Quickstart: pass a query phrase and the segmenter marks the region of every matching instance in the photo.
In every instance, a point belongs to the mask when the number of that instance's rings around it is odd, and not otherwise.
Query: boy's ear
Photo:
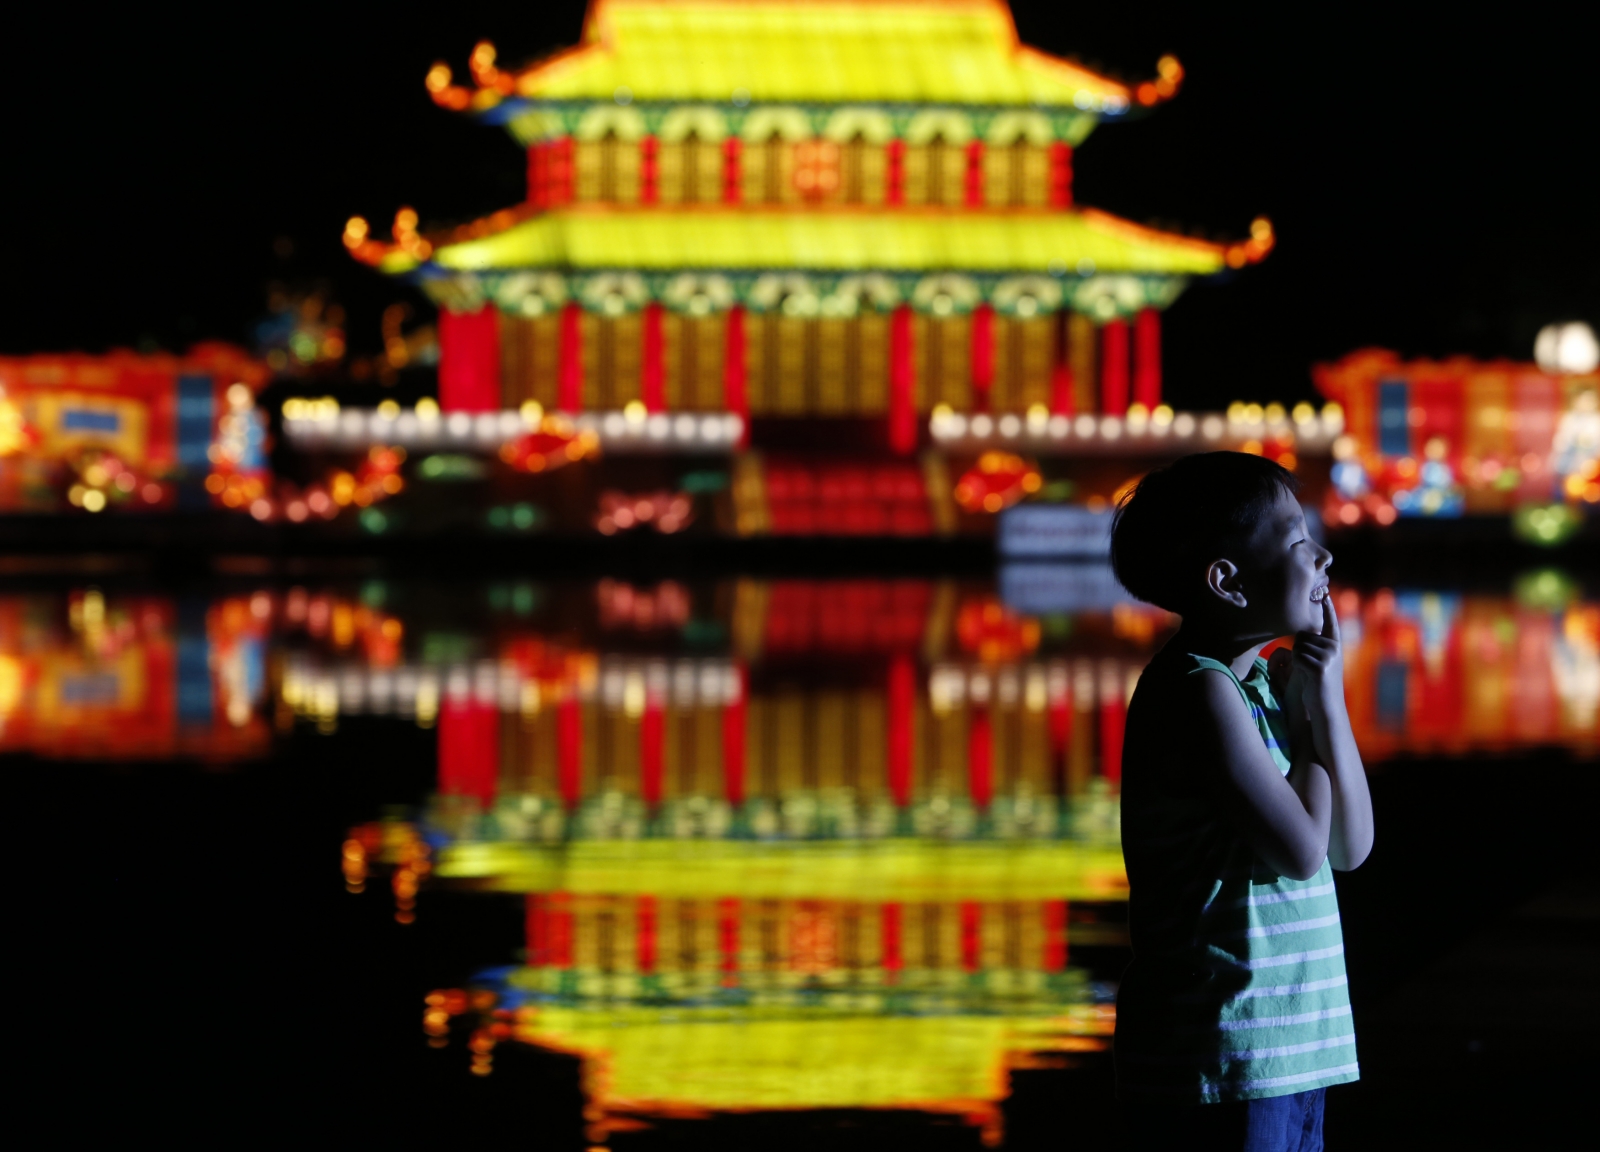
[[[1237,566],[1231,561],[1223,559],[1211,562],[1206,571],[1206,582],[1208,590],[1215,597],[1235,607],[1244,608],[1247,604],[1247,600],[1242,588],[1242,576]]]

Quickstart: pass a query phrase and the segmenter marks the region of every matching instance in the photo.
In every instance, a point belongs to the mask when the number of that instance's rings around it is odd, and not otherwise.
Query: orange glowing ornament
[[[970,600],[961,606],[957,614],[956,625],[957,640],[962,650],[988,663],[1013,661],[1037,649],[1040,638],[1040,628],[1037,620],[1017,615],[996,599]]]
[[[1036,468],[1014,454],[995,451],[984,453],[973,468],[963,474],[954,489],[954,497],[958,505],[967,512],[993,514],[1013,505],[1041,488],[1042,480]]]
[[[505,445],[501,450],[501,458],[507,463],[521,470],[536,473],[549,471],[596,454],[598,442],[593,433],[575,431],[559,422],[546,419],[539,428]]]

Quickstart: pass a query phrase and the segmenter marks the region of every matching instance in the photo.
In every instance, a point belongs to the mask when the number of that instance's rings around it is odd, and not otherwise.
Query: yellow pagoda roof
[[[1271,225],[1258,220],[1247,242],[1224,244],[1167,233],[1094,210],[969,213],[898,208],[852,211],[728,207],[674,208],[582,204],[537,214],[510,209],[444,236],[390,246],[367,239],[363,221],[359,236],[347,233],[347,243],[358,257],[391,274],[406,274],[428,263],[440,270],[464,272],[531,268],[673,270],[724,270],[1077,272],[1206,275],[1260,260],[1272,246]]]
[[[957,104],[987,106],[1027,105],[1121,112],[1134,103],[1149,105],[1172,95],[1182,74],[1175,61],[1164,61],[1160,80],[1132,87],[1020,44],[1008,5],[1001,0],[592,0],[580,45],[515,72],[496,69],[492,45],[482,44],[471,58],[477,93],[451,84],[448,67],[437,64],[428,79],[436,101],[450,107],[488,109],[507,96],[543,101],[609,101]]]
[[[729,897],[753,899],[960,900],[1126,900],[1127,882],[1119,847],[1071,842],[806,841],[789,842],[651,840],[647,841],[581,841],[560,845],[513,842],[476,842],[451,844],[438,852],[435,873],[440,879],[471,882],[499,891],[655,896],[664,898]]]
[[[610,1112],[646,1116],[731,1111],[832,1108],[891,1108],[962,1114],[980,1120],[1008,1093],[1007,1068],[1026,1063],[1027,1053],[1103,1051],[1115,1015],[1107,1008],[1074,1005],[1055,1015],[958,1015],[910,1016],[867,1015],[851,1018],[701,1020],[680,1008],[589,1011],[532,1005],[516,1011],[513,1036],[526,1043],[579,1055],[599,1063],[592,1078],[598,1103]]]

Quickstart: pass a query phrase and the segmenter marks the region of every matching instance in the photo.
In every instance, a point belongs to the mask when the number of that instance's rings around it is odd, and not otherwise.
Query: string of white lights
[[[1104,453],[1172,449],[1235,448],[1269,441],[1304,451],[1326,451],[1344,429],[1343,410],[1331,403],[1319,413],[1306,404],[1289,411],[1277,406],[1235,404],[1225,413],[1176,412],[1163,404],[1152,411],[1135,404],[1125,416],[1082,414],[1074,416],[1051,414],[1041,404],[1025,414],[960,414],[942,405],[933,411],[928,425],[934,443],[949,449],[981,450],[997,446],[1018,447],[1037,453],[1096,451]]]
[[[330,398],[288,400],[284,406],[283,432],[293,447],[361,449],[375,444],[491,453],[541,428],[593,436],[602,452],[731,452],[744,436],[745,422],[737,413],[648,413],[640,403],[610,411],[547,415],[535,404],[516,411],[445,414],[428,399],[408,410],[390,402],[374,408],[343,408]],[[1331,403],[1318,412],[1303,403],[1290,412],[1277,405],[1239,404],[1222,413],[1176,412],[1163,404],[1151,411],[1134,404],[1125,415],[1051,414],[1041,404],[1023,414],[958,413],[940,404],[929,417],[930,438],[941,448],[978,451],[997,446],[1022,448],[1035,453],[1164,451],[1176,448],[1238,448],[1269,441],[1298,451],[1325,452],[1345,429],[1342,409]]]
[[[617,411],[545,414],[537,405],[525,405],[522,410],[474,413],[444,413],[429,400],[409,410],[392,403],[372,408],[344,408],[330,398],[289,400],[283,406],[283,432],[291,445],[302,450],[320,448],[362,449],[377,444],[414,448],[491,452],[539,430],[594,436],[602,450],[614,452],[693,451],[724,453],[731,451],[744,435],[744,421],[736,413],[647,413],[641,404]]]

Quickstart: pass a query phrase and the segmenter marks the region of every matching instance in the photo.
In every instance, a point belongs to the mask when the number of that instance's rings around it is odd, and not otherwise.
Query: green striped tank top
[[[1239,690],[1276,765],[1286,775],[1291,767],[1285,718],[1270,688],[1266,662],[1259,659],[1242,683],[1225,664],[1205,657],[1162,652],[1142,676],[1129,709],[1122,794],[1122,839],[1130,886],[1130,925],[1133,959],[1120,985],[1114,1050],[1119,1097],[1197,1103],[1265,1098],[1352,1081],[1359,1077],[1338,907],[1331,869],[1326,859],[1315,876],[1302,882],[1276,875],[1217,811],[1186,762],[1192,746],[1172,720],[1177,678],[1210,670],[1227,675]]]

